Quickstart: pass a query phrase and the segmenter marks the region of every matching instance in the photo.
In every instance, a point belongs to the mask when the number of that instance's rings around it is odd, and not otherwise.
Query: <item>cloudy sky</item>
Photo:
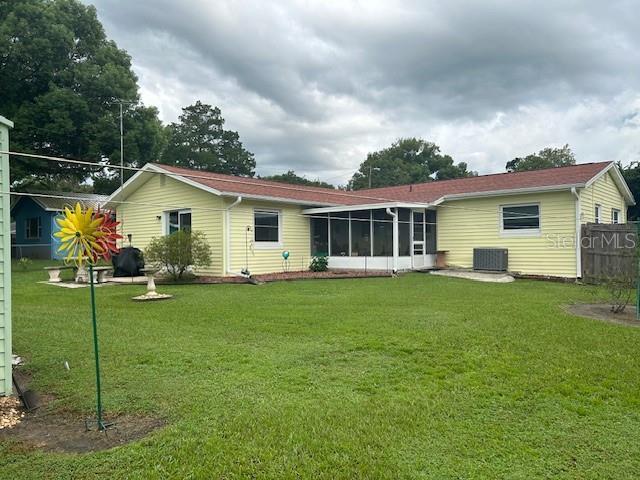
[[[443,151],[481,173],[501,172],[509,159],[568,142],[581,162],[615,160],[627,163],[640,160],[640,32],[635,1],[452,1],[292,1],[157,0],[140,2],[124,0],[86,0],[95,5],[109,36],[132,55],[144,103],[158,106],[164,122],[176,121],[182,107],[199,100],[221,107],[228,128],[237,130],[246,146],[256,155],[258,173],[265,175],[293,169],[312,178],[343,184],[369,152],[386,146],[400,136],[418,136],[441,145]]]

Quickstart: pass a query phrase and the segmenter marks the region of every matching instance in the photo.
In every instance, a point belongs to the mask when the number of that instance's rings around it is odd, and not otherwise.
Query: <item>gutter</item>
[[[231,265],[231,209],[233,208],[242,202],[243,197],[238,195],[234,202],[231,203],[225,210],[225,246],[224,250],[225,258],[225,273],[243,277],[244,278],[248,278],[250,275],[240,272],[235,272],[230,269]]]
[[[393,218],[393,272],[395,275],[398,271],[399,243],[398,215],[396,212],[392,212],[391,207],[386,207],[386,213]]]
[[[581,257],[581,219],[580,202],[580,198],[576,188],[572,186],[571,192],[574,196],[576,200],[575,203],[575,239],[576,243],[575,247],[576,255],[576,279],[581,277],[582,272]]]

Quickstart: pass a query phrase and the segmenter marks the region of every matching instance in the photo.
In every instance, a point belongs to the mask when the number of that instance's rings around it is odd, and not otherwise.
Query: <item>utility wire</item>
[[[0,150],[0,154],[26,157],[87,166],[98,168],[104,168],[123,169],[136,172],[141,171],[147,173],[167,176],[178,180],[180,177],[207,180],[213,180],[255,186],[255,182],[244,181],[239,179],[230,179],[194,174],[147,170],[136,167],[122,166],[107,164],[99,164],[80,160],[34,154]],[[284,185],[277,182],[276,188],[308,193],[310,188],[314,188],[316,192],[372,200],[383,202],[407,203],[412,204],[428,204],[432,202],[416,201],[405,201],[394,199],[365,196],[343,191],[333,191],[327,188],[317,187],[307,187],[303,189],[294,186]],[[497,214],[495,209],[491,210],[441,203],[435,207],[462,210],[481,213]],[[223,211],[227,208],[190,207],[175,207],[175,208],[192,209],[208,209],[214,211]],[[135,202],[117,201],[113,200],[109,203],[120,204],[135,204]],[[78,201],[77,197],[54,196],[50,198],[66,198]],[[18,195],[35,195],[27,192],[9,192]],[[339,205],[351,210],[358,205]],[[140,202],[139,205],[160,206]],[[563,226],[568,223],[563,220],[558,220]],[[166,208],[174,208],[173,206],[169,206]],[[313,208],[323,208],[321,207],[309,207]],[[306,217],[311,216],[299,214]]]
[[[171,177],[180,177],[207,180],[212,180],[253,186],[261,184],[235,178],[227,178],[213,177],[204,175],[170,172],[171,171],[162,172],[147,170],[138,167],[122,166],[110,164],[103,164],[80,160],[26,153],[0,150],[0,154],[5,154],[20,157],[35,158],[50,161],[86,166],[94,168],[102,169],[106,168],[119,169],[136,172],[142,171],[147,173],[165,175]],[[258,180],[258,181],[275,183],[275,187],[286,190],[290,190],[300,192],[308,192],[312,190],[325,194],[345,197],[343,196],[388,202],[397,200],[386,198],[360,195],[347,191],[334,190],[327,188],[310,186],[303,189],[299,187],[292,186],[266,180]]]

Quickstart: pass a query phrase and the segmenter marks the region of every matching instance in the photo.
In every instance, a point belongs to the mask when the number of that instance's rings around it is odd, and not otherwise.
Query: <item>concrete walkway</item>
[[[501,272],[480,272],[464,270],[435,270],[430,272],[433,275],[461,278],[483,282],[498,283],[509,283],[515,280],[511,275]]]

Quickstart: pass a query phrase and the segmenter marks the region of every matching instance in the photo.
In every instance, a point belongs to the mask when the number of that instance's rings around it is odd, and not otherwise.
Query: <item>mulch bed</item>
[[[636,318],[636,308],[630,305],[626,307],[624,311],[619,313],[613,313],[609,304],[573,304],[565,307],[566,311],[573,315],[619,324],[636,327],[640,327],[640,322]]]
[[[383,270],[370,270],[365,272],[361,270],[329,270],[324,272],[298,271],[276,273],[256,275],[252,275],[253,279],[259,282],[285,281],[307,279],[329,279],[352,278],[385,277],[392,276],[391,272]],[[203,283],[207,284],[216,283],[250,283],[247,279],[240,277],[222,277],[200,276],[194,279],[194,283]]]
[[[29,450],[38,449],[55,452],[83,453],[108,449],[141,439],[153,431],[165,425],[164,421],[158,418],[147,416],[124,415],[112,416],[106,415],[105,421],[115,424],[105,431],[98,431],[94,420],[89,425],[89,431],[85,422],[86,418],[78,414],[58,409],[53,409],[47,406],[54,399],[49,395],[38,395],[40,407],[31,412],[25,412],[18,398],[14,396],[0,398],[0,423],[4,425],[0,430],[0,442],[7,442],[14,450]],[[17,376],[23,388],[28,388],[31,376],[17,369]]]

